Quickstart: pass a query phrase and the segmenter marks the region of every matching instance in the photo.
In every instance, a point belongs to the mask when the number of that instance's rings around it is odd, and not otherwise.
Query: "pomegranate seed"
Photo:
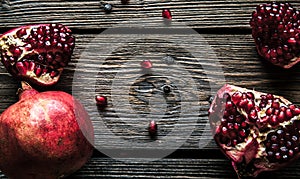
[[[242,98],[242,93],[240,92],[235,92],[232,96],[232,100],[234,104],[237,104]]]
[[[241,107],[245,107],[248,103],[248,100],[246,99],[242,99],[239,103],[240,108]]]
[[[273,102],[271,105],[271,107],[275,109],[279,109],[280,105],[279,102]]]
[[[149,134],[152,138],[156,137],[157,133],[157,128],[158,128],[156,123],[153,119],[152,121],[150,121],[148,129]]]
[[[266,97],[267,100],[273,100],[274,98],[275,97],[271,94],[267,94]]]
[[[235,106],[234,105],[231,101],[227,101],[225,106],[226,110],[230,110],[231,109]]]
[[[18,38],[22,38],[23,36],[27,34],[26,29],[25,28],[21,28],[21,29],[16,32],[18,33],[16,33]]]
[[[272,115],[270,118],[269,123],[270,125],[274,126],[278,125],[279,121],[278,122],[278,117],[276,115]]]
[[[113,6],[112,5],[107,3],[108,4],[104,4],[103,6],[103,10],[107,13],[111,13],[113,8]]]
[[[284,111],[280,111],[279,116],[278,114],[278,118],[279,122],[284,122],[286,118],[285,113]]]
[[[293,110],[297,107],[293,104],[292,104],[288,106],[290,107],[289,108],[292,110]]]
[[[246,133],[244,129],[243,129],[239,131],[240,136],[245,137],[246,135]]]
[[[34,71],[35,67],[35,63],[31,61],[30,60],[28,68],[30,71]]]
[[[300,113],[300,109],[299,108],[295,108],[293,111],[294,116],[295,115],[299,115]]]
[[[17,70],[21,73],[19,74],[25,75],[27,73],[27,69],[26,68],[22,62],[17,62],[16,65]]]
[[[171,87],[168,85],[164,85],[163,87],[163,91],[165,94],[169,94],[171,91]]]
[[[104,108],[107,106],[107,98],[104,96],[97,95],[95,98],[96,102],[96,104],[99,106],[97,107]]]
[[[54,78],[55,77],[59,74],[57,71],[53,71],[50,73],[50,77]]]
[[[280,111],[281,111],[285,112],[287,108],[285,106],[281,106],[283,107],[280,107]]]
[[[292,113],[291,109],[286,109],[285,113],[287,118],[289,119],[293,117],[293,113]]]
[[[247,123],[246,122],[242,122],[241,125],[242,128],[246,128],[247,127]]]
[[[141,65],[141,67],[145,69],[149,69],[152,68],[152,62],[149,60],[146,60],[142,61],[140,65]]]
[[[271,115],[273,114],[274,110],[274,109],[270,107],[270,109],[269,107],[266,111],[266,114],[270,116]]]
[[[257,122],[255,121],[259,118],[258,117],[257,113],[254,108],[253,110],[251,110],[249,114],[249,119],[253,122]]]
[[[255,105],[253,101],[251,99],[246,106],[246,111],[249,111],[254,108]]]
[[[162,12],[162,17],[168,19],[172,19],[172,17],[170,9],[163,9]]]
[[[239,125],[236,123],[234,123],[234,129],[238,130],[239,129]]]
[[[42,71],[43,71],[41,67],[38,65],[37,65],[34,71],[37,77],[41,76],[42,75]]]
[[[248,99],[253,100],[254,100],[254,94],[251,92],[247,92],[246,94]]]

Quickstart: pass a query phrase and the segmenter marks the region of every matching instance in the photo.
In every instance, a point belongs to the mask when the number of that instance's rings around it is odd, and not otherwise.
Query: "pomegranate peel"
[[[209,109],[209,118],[216,143],[224,154],[230,159],[235,170],[239,178],[248,177],[255,177],[264,171],[270,171],[279,169],[293,162],[300,156],[299,152],[300,136],[300,109],[285,98],[276,95],[264,93],[231,85],[224,85],[217,93]]]
[[[72,31],[67,27],[61,24],[35,24],[33,25],[22,26],[10,30],[0,36],[0,49],[1,61],[9,73],[15,77],[41,86],[50,86],[57,83],[64,68],[70,60],[75,46],[75,38],[72,34]]]
[[[81,104],[69,94],[61,91],[48,91],[40,93],[30,87],[27,83],[23,82],[23,89],[19,91],[20,100],[11,106],[2,113],[0,117],[0,168],[2,172],[10,178],[42,179],[51,179],[60,178],[71,174],[79,169],[88,161],[92,154],[93,150],[93,127],[87,113]]]

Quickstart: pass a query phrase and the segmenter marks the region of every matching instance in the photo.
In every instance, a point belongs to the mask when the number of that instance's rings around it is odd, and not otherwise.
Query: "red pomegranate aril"
[[[21,62],[17,62],[16,65],[17,70],[21,73],[19,74],[25,75],[27,71],[27,70],[23,63]]]
[[[25,34],[26,36],[27,31],[26,33],[26,29],[21,29],[16,32],[18,33],[16,33],[18,38],[22,38]]]
[[[151,120],[149,124],[148,131],[151,138],[152,138],[156,137],[157,133],[157,129],[158,129],[156,121],[152,120]],[[227,134],[227,131],[226,132]]]
[[[267,100],[273,100],[274,98],[275,97],[271,94],[267,94],[266,97]]]
[[[34,71],[35,67],[35,63],[31,61],[30,60],[28,67],[29,72],[30,71]]]
[[[104,96],[98,95],[95,97],[96,103],[100,108],[105,108],[107,105],[107,98]]]
[[[153,67],[151,66],[153,66],[151,61],[149,60],[146,60],[142,61],[140,65],[141,65],[141,67],[145,69],[149,69]]]
[[[251,110],[249,114],[249,117],[250,121],[255,122],[257,122],[255,121],[259,118],[258,117],[256,110]]]
[[[273,102],[271,106],[271,107],[275,109],[279,109],[280,105],[279,102]]]
[[[300,109],[299,108],[295,108],[293,111],[293,115],[299,115],[300,113]]]
[[[270,109],[269,107],[266,111],[266,114],[270,116],[271,115],[273,114],[274,110],[274,109],[270,107]]]
[[[50,77],[53,78],[58,75],[58,72],[55,71],[51,71],[50,73]]]
[[[270,125],[275,126],[279,124],[278,117],[276,115],[272,115],[269,120]]]
[[[162,13],[162,17],[168,19],[172,19],[172,17],[170,9],[163,9]]]
[[[285,112],[287,118],[289,119],[293,117],[294,116],[291,110],[292,109],[287,109]]]
[[[232,96],[232,100],[234,104],[238,104],[236,103],[241,100],[242,96],[242,93],[240,92],[235,92]]]
[[[270,171],[278,169],[290,163],[295,160],[300,156],[299,149],[300,114],[297,113],[298,108],[282,97],[277,95],[267,94],[231,85],[224,85],[218,92],[211,104],[209,111],[209,118],[213,128],[215,141],[228,158],[232,160],[232,165],[240,178],[254,176],[254,177],[263,171]],[[248,94],[253,92],[253,98]]]
[[[37,77],[41,76],[42,72],[43,72],[42,68],[38,65],[37,65],[34,71],[34,73],[35,73]]]
[[[239,101],[239,105],[238,103],[239,106],[244,108],[248,103],[248,100],[246,99],[241,99],[243,100]]]
[[[284,111],[281,111],[278,116],[279,123],[280,122],[284,122],[286,118],[285,113]]]

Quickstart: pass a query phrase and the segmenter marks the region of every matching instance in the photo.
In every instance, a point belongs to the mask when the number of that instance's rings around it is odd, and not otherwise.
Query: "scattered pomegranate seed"
[[[145,69],[149,69],[153,67],[152,62],[149,60],[146,60],[142,61],[140,65],[141,65],[141,67]]]
[[[99,107],[104,108],[107,106],[107,98],[104,96],[97,95],[95,98],[96,102],[96,103]]]
[[[162,17],[168,19],[172,19],[172,17],[170,9],[163,9],[162,13]]]
[[[168,85],[164,85],[163,88],[163,92],[167,94],[171,92],[171,87]]]
[[[150,122],[148,130],[149,134],[152,138],[156,137],[157,133],[157,125],[155,121],[153,120],[151,121]]]
[[[113,6],[110,4],[104,4],[103,9],[106,13],[111,13]]]

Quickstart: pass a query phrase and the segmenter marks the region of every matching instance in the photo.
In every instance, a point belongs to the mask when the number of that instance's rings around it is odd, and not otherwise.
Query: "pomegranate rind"
[[[258,120],[253,122],[249,120],[247,112],[242,108],[237,107],[238,112],[246,118],[246,122],[249,124],[250,132],[244,141],[234,146],[228,146],[220,141],[221,131],[221,120],[223,117],[225,109],[223,102],[220,102],[220,99],[223,99],[225,94],[229,94],[231,96],[236,92],[240,92],[245,93],[250,92],[254,94],[254,98],[258,100],[261,95],[268,95],[264,93],[239,87],[232,85],[227,84],[218,90],[218,91],[209,109],[209,120],[211,124],[212,132],[217,145],[218,145],[223,153],[232,161],[232,165],[237,174],[239,178],[248,177],[255,177],[264,171],[270,171],[277,170],[281,168],[286,166],[296,160],[300,156],[299,152],[294,156],[289,161],[284,163],[276,162],[270,162],[267,158],[264,141],[266,140],[268,134],[273,131],[277,130],[280,126],[277,125],[273,126],[269,124],[262,120],[262,116],[264,116],[265,111],[263,110],[258,113]],[[280,123],[284,126],[292,124],[296,121],[300,120],[300,116],[296,114],[291,120]],[[274,95],[274,98],[280,98],[282,106],[288,106],[292,104],[291,102],[284,98],[280,96]],[[263,130],[270,130],[266,133],[261,132]],[[259,104],[259,100],[255,101]]]
[[[2,113],[0,119],[0,168],[2,172],[10,178],[20,178],[53,179],[67,176],[73,173],[82,167],[90,158],[93,152],[93,144],[94,136],[92,124],[87,113],[81,104],[73,97],[69,94],[59,91],[51,91],[38,93],[33,89],[26,89],[20,95],[20,100],[11,106]]]

